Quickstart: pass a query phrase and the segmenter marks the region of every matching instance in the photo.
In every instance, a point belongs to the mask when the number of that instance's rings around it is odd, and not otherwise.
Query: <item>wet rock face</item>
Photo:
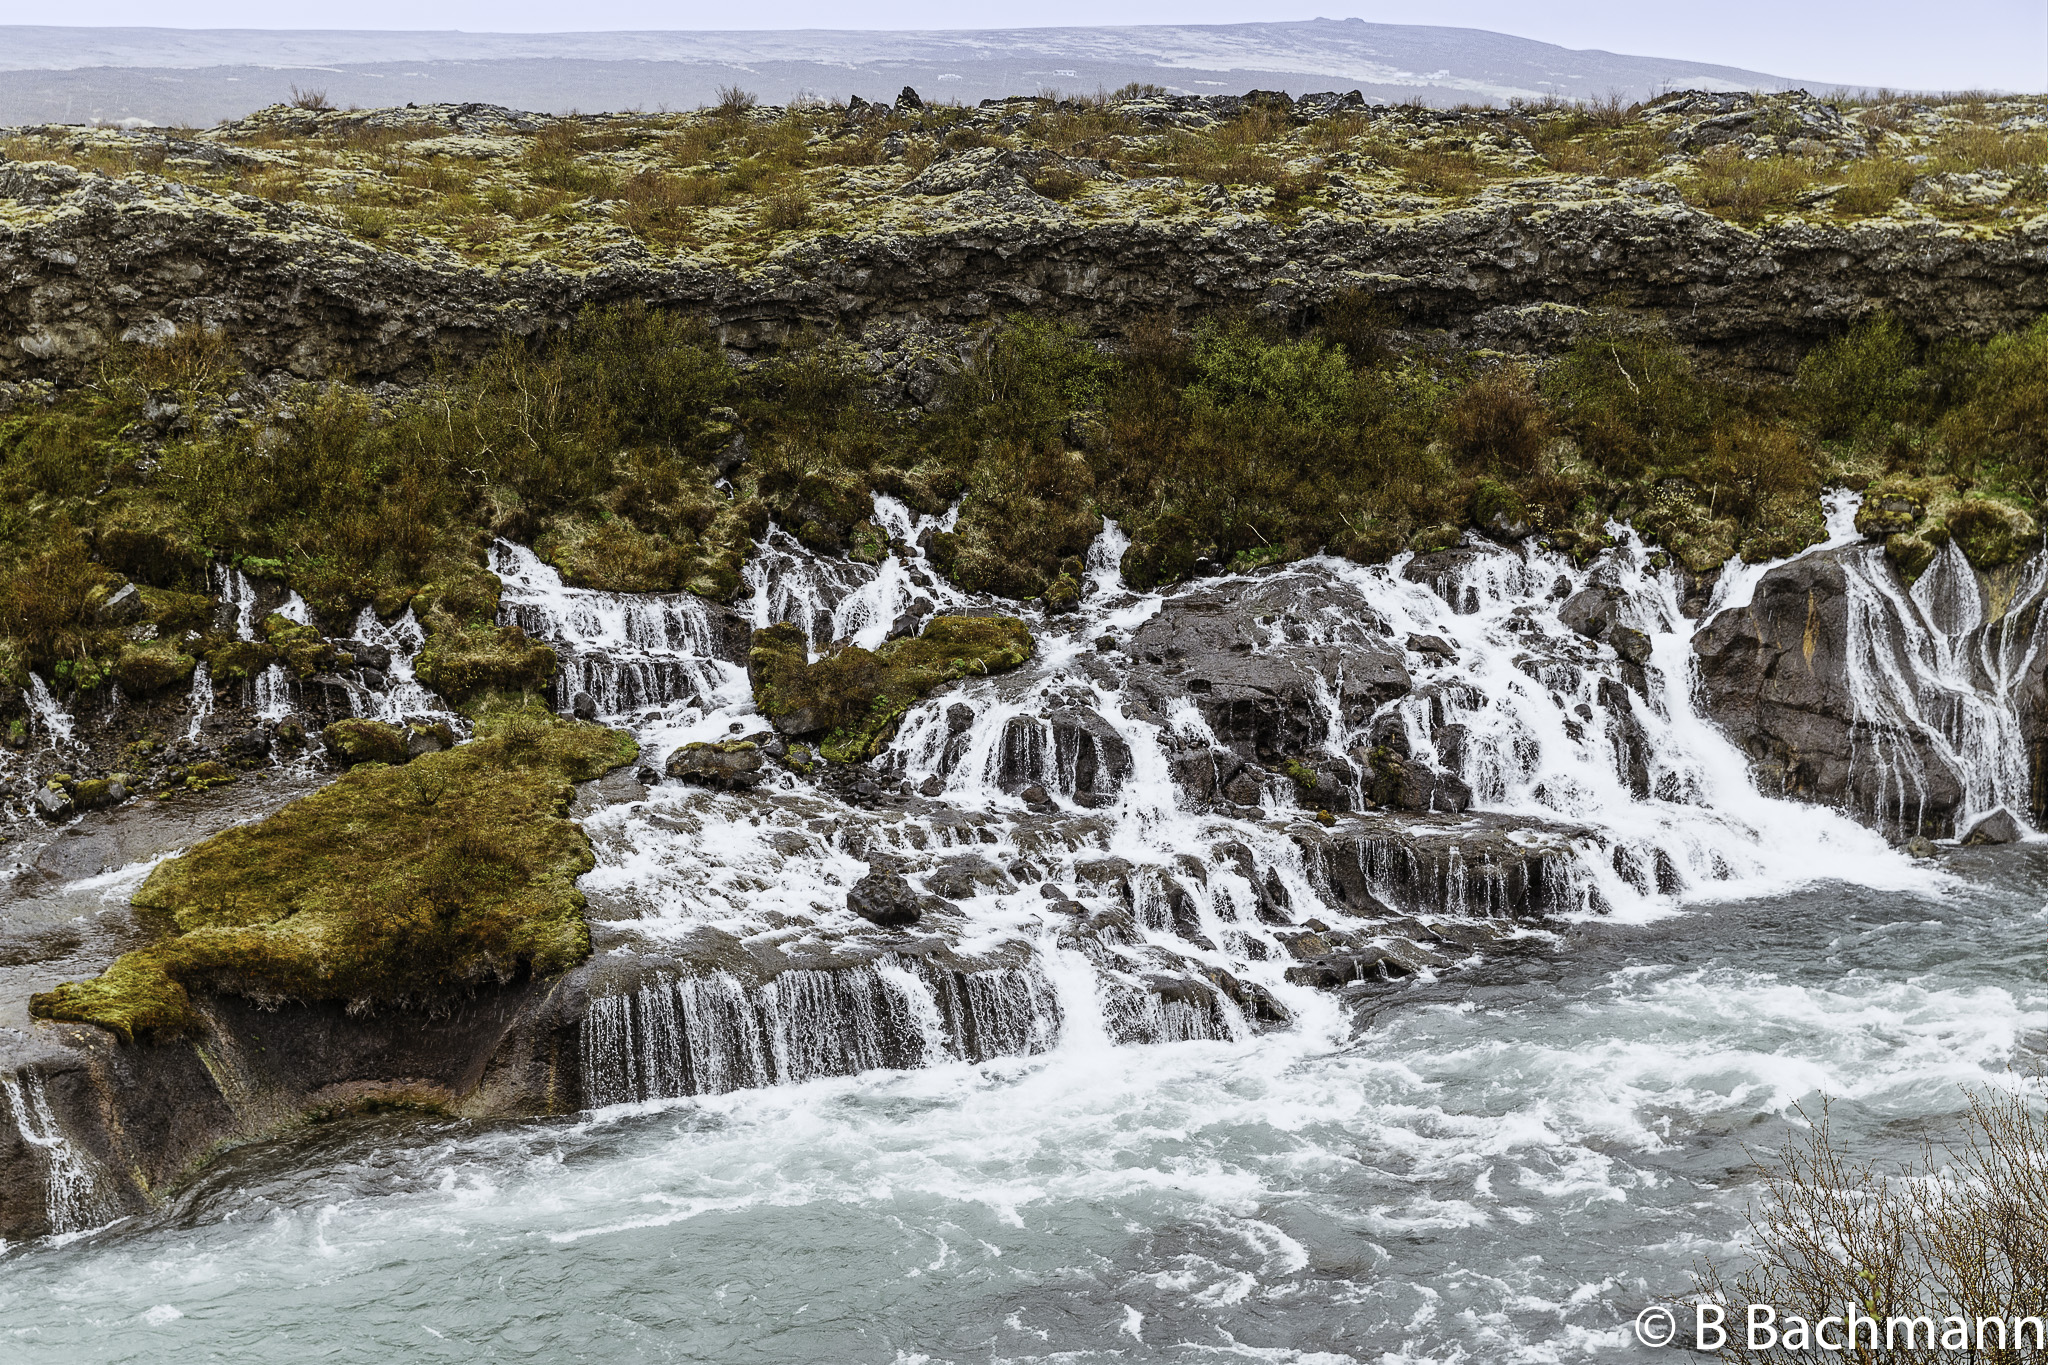
[[[1345,725],[1360,725],[1381,704],[1407,693],[1412,685],[1402,651],[1364,597],[1340,581],[1273,580],[1251,585],[1221,585],[1176,596],[1134,633],[1125,648],[1134,661],[1133,691],[1161,716],[1192,703],[1220,744],[1242,759],[1273,765],[1316,747],[1329,724],[1321,697],[1334,696]]]
[[[1003,791],[1020,795],[1035,789],[1047,800],[1044,785],[1048,780],[1083,806],[1096,806],[1114,795],[1131,773],[1132,755],[1128,744],[1098,712],[1075,705],[1048,710],[1042,717],[1015,716],[1006,724],[998,755],[997,783]]]
[[[1839,807],[1903,839],[1915,834],[1950,837],[1964,794],[1959,776],[1927,737],[1906,730],[1891,738],[1906,749],[1895,762],[1874,760],[1868,723],[1859,719],[1849,673],[1853,612],[1847,557],[1869,555],[1863,546],[1811,554],[1772,570],[1761,579],[1750,607],[1724,611],[1697,634],[1693,642],[1706,712],[1750,758],[1763,790]],[[1902,785],[1899,762],[1918,770]]]

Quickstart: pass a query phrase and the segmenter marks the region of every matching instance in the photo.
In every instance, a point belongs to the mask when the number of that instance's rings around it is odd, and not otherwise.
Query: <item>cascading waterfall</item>
[[[964,973],[891,957],[841,971],[791,971],[754,990],[724,972],[655,981],[633,992],[593,999],[582,1031],[585,1097],[592,1106],[729,1091],[885,1067],[902,1068],[1041,1052],[1057,1041],[1059,1011],[1049,983],[1031,969]]]
[[[201,736],[203,721],[213,713],[215,702],[209,662],[201,659],[195,667],[187,701],[189,720],[186,734],[188,739],[196,740]]]
[[[1690,636],[1676,581],[1620,526],[1615,550],[1585,569],[1545,550],[1472,541],[1452,554],[1367,567],[1327,558],[1146,595],[1127,590],[1116,568],[1127,539],[1109,522],[1090,553],[1080,609],[1064,616],[966,597],[929,566],[915,542],[938,522],[878,497],[874,519],[893,543],[880,565],[822,559],[775,530],[745,570],[751,624],[798,623],[817,647],[848,638],[870,646],[938,611],[984,606],[1031,616],[1039,655],[1015,673],[963,683],[911,708],[870,778],[899,793],[900,812],[881,819],[776,770],[756,792],[727,794],[668,784],[587,818],[598,866],[582,881],[634,958],[672,966],[593,993],[581,1034],[586,1091],[593,1105],[714,1092],[863,1069],[1036,1052],[1075,1032],[1121,1044],[1233,1039],[1318,1007],[1287,972],[1309,927],[1401,952],[1387,916],[1448,919],[1659,911],[1693,896],[1747,893],[1903,865],[1877,835],[1830,811],[1759,795],[1741,756],[1691,699]],[[505,584],[503,616],[561,652],[560,706],[585,692],[603,715],[636,729],[651,762],[682,742],[761,730],[743,673],[707,606],[685,595],[628,595],[573,589],[529,550],[501,542],[491,563]],[[1244,600],[1250,656],[1305,660],[1292,752],[1315,771],[1236,757],[1208,682],[1186,682],[1179,664],[1145,658],[1138,636],[1178,611],[1234,611]],[[910,868],[926,894],[942,896],[941,938],[970,949],[957,970],[871,942],[853,962],[806,965],[874,932],[846,908],[847,887],[874,867]],[[1614,624],[1648,641],[1637,663],[1568,627],[1560,607],[1590,589],[1611,599]],[[1412,817],[1374,812],[1378,756],[1393,752],[1440,784]],[[793,954],[759,986],[714,964],[742,943]],[[1358,670],[1390,651],[1405,661],[1407,685],[1362,705]],[[1288,784],[1310,778],[1362,825],[1317,827]],[[1229,796],[1191,797],[1190,763],[1237,770]],[[2015,677],[2027,652],[2003,637],[1970,657]],[[1723,596],[1747,598],[1759,573],[1746,570]],[[1828,508],[1834,532],[1855,512],[1840,500]],[[1929,644],[1930,667],[1962,667]],[[702,934],[732,946],[706,956]]]
[[[4,1100],[21,1141],[39,1156],[45,1166],[44,1183],[47,1222],[51,1233],[60,1235],[101,1226],[121,1214],[117,1205],[107,1197],[92,1160],[65,1136],[49,1103],[41,1075],[33,1071],[0,1072],[0,1098]]]
[[[353,627],[352,638],[388,650],[389,658],[382,689],[352,689],[349,695],[352,713],[397,724],[412,716],[430,715],[456,720],[440,697],[417,680],[415,662],[425,643],[425,634],[410,606],[388,625],[380,621],[373,609],[366,607],[360,611]]]
[[[921,552],[901,553],[930,531],[951,531],[957,520],[958,506],[937,517],[918,515],[896,498],[877,494],[873,521],[886,535],[892,548],[876,566],[818,557],[792,536],[773,526],[742,573],[749,592],[750,617],[756,629],[787,622],[804,630],[813,650],[844,640],[871,650],[884,642],[901,622],[920,622],[928,615],[964,604],[967,597],[925,562]]]
[[[51,693],[39,675],[31,671],[28,675],[26,697],[30,716],[51,747],[73,743],[74,734],[74,718]]]
[[[2048,583],[2048,555],[2037,555],[2022,567],[2007,599],[2009,609],[1992,619],[1983,585],[1953,539],[1936,556],[1908,593],[1902,590],[1876,545],[1843,558],[1849,605],[1846,665],[1858,726],[1850,779],[1867,772],[1878,797],[1868,815],[1901,828],[1918,829],[1931,778],[1930,763],[1962,792],[1957,829],[2002,806],[2023,822],[2031,806],[2031,779],[2019,703],[2020,688],[2048,640],[2037,609]]]
[[[688,594],[616,594],[565,587],[558,572],[526,548],[499,541],[492,550],[492,567],[504,584],[502,619],[556,645],[560,659],[556,693],[565,710],[579,692],[590,697],[601,714],[620,717],[696,698],[702,710],[718,704],[737,686],[744,692],[743,671],[719,660],[713,617],[704,602]]]

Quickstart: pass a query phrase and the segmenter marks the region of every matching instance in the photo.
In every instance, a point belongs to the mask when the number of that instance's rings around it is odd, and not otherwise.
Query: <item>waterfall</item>
[[[653,981],[631,992],[592,999],[581,1030],[586,1103],[596,1106],[797,1082],[885,1067],[917,1067],[952,1059],[972,1061],[1044,1051],[1057,1040],[1059,1013],[1048,982],[1031,970],[949,971],[915,960],[890,958],[850,968],[788,971],[753,991],[726,972]]]
[[[502,541],[493,546],[492,567],[504,584],[500,618],[556,645],[559,658],[557,700],[566,711],[578,693],[590,695],[601,714],[619,716],[745,689],[743,671],[717,657],[723,653],[711,607],[691,594],[624,594],[572,588],[531,550]]]
[[[2031,807],[2031,774],[2020,712],[2020,686],[2038,659],[2045,639],[2039,607],[2048,584],[2048,555],[2037,555],[2021,568],[2006,611],[1992,620],[1978,576],[1952,539],[1906,593],[1878,546],[1843,557],[1849,604],[1846,671],[1858,725],[1850,781],[1865,773],[1878,794],[1869,816],[1900,828],[1918,829],[1934,766],[1962,792],[1956,828],[2002,806],[2023,822]]]
[[[1828,877],[1905,886],[1921,876],[1871,832],[1829,810],[1760,795],[1742,753],[1697,710],[1678,581],[1620,526],[1615,548],[1585,568],[1538,547],[1483,542],[1370,567],[1325,557],[1146,594],[1129,590],[1117,568],[1129,539],[1110,521],[1090,549],[1079,608],[1062,615],[961,593],[932,568],[916,541],[943,524],[878,497],[874,517],[893,545],[878,565],[818,556],[773,527],[746,568],[740,612],[754,627],[795,622],[814,644],[876,643],[938,611],[991,608],[1029,618],[1038,655],[1013,673],[961,682],[909,708],[888,751],[859,771],[862,799],[770,766],[759,788],[734,794],[669,783],[585,817],[597,864],[580,885],[654,975],[623,991],[594,987],[581,1027],[581,1060],[588,1103],[609,1104],[1072,1047],[1226,1042],[1318,1010],[1316,984],[1437,970],[1467,956],[1463,937],[1431,926],[1492,922],[1494,935],[1546,916],[1662,914],[1695,898],[1777,889]],[[503,617],[559,650],[563,705],[579,691],[639,735],[650,766],[679,744],[762,728],[720,609],[688,596],[573,590],[528,549],[500,542],[491,560],[504,585]],[[880,931],[847,908],[852,884],[879,869],[897,869],[928,910],[910,931]],[[1594,639],[1565,618],[1565,604],[1590,600],[1608,616]],[[2017,678],[2024,652],[2001,638],[1998,666]],[[1853,517],[1853,501],[1835,500],[1830,527]]]
[[[232,566],[216,563],[209,566],[209,582],[221,604],[219,620],[222,628],[233,630],[237,638],[245,642],[259,639],[256,612],[258,599],[254,583],[243,571]]]
[[[30,714],[52,748],[73,743],[73,717],[51,693],[40,676],[31,671],[28,675],[26,699]]]
[[[0,1097],[4,1097],[19,1138],[43,1162],[46,1215],[51,1235],[77,1232],[102,1225],[121,1215],[119,1205],[106,1194],[94,1162],[64,1135],[48,1101],[41,1075],[33,1071],[0,1072]]]
[[[203,659],[196,664],[188,697],[189,720],[186,735],[187,739],[196,740],[200,737],[203,721],[213,713],[215,701],[209,663]]]
[[[966,604],[968,598],[926,562],[920,549],[904,557],[892,549],[877,566],[818,557],[781,529],[772,527],[742,572],[748,593],[746,610],[756,629],[787,621],[803,629],[814,653],[824,645],[846,641],[872,650],[885,642],[903,618],[914,620]],[[958,506],[937,517],[918,515],[894,497],[877,494],[872,519],[894,546],[914,546],[927,532],[951,530],[957,520]]]
[[[259,719],[275,722],[289,715],[293,708],[293,681],[281,664],[273,662],[256,678],[252,686],[253,696],[253,710]]]

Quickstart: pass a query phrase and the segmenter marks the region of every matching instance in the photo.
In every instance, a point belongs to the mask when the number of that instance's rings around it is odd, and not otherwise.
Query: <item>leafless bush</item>
[[[291,95],[289,102],[292,107],[303,110],[314,111],[327,111],[333,108],[324,89],[302,89],[295,84],[290,87]]]
[[[1856,1161],[1831,1135],[1825,1103],[1807,1138],[1784,1152],[1749,1215],[1755,1263],[1731,1280],[1720,1266],[1707,1266],[1697,1276],[1702,1293],[1730,1305],[1728,1340],[1719,1354],[1736,1362],[1785,1361],[1809,1356],[1750,1346],[1742,1305],[1774,1306],[1779,1330],[1796,1314],[1810,1324],[1856,1312],[1878,1323],[1876,1345],[1861,1333],[1842,1358],[1866,1363],[2038,1361],[2044,1357],[2031,1322],[2025,1326],[2023,1350],[2015,1320],[2048,1316],[2048,1122],[2027,1093],[1974,1093],[1961,1137],[1891,1171],[1875,1161]],[[1979,1319],[1985,1320],[1986,1346],[1978,1348]]]

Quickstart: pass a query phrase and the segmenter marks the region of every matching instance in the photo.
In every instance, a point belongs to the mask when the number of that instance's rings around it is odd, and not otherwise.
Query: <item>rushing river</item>
[[[972,680],[913,709],[877,772],[908,795],[878,813],[785,777],[741,795],[661,784],[589,814],[599,957],[653,964],[646,983],[593,994],[582,1030],[585,1095],[646,1098],[556,1119],[482,1123],[400,1114],[344,1120],[225,1154],[152,1214],[0,1252],[0,1360],[85,1365],[129,1360],[897,1362],[1175,1360],[1497,1362],[1631,1359],[1636,1312],[1688,1289],[1702,1260],[1738,1257],[1756,1168],[1824,1097],[1859,1156],[1908,1158],[1952,1127],[1970,1086],[2013,1084],[2048,1038],[2048,842],[1956,851],[1918,865],[1839,813],[1765,798],[1690,695],[1690,635],[1673,579],[1628,542],[1591,570],[1536,552],[1480,548],[1434,577],[1325,561],[1163,597],[1123,589],[1114,526],[1099,541],[1079,615],[1039,620],[1039,657],[1010,676]],[[1215,735],[1144,634],[1178,611],[1176,628],[1254,631],[1233,657],[1295,658],[1323,772],[1401,729],[1403,753],[1457,770],[1498,855],[1544,848],[1543,886],[1453,856],[1429,876],[1372,882],[1400,915],[1482,915],[1506,895],[1545,895],[1545,911],[1467,961],[1331,992],[1288,978],[1287,934],[1317,915],[1376,931],[1303,854],[1305,811],[1270,784],[1204,807],[1176,785]],[[700,602],[571,590],[529,551],[498,546],[509,617],[563,650],[562,694],[637,730],[650,756],[754,726],[748,684]],[[1963,569],[1887,609],[1915,629],[1896,648],[1876,608],[1855,617],[1851,674],[1890,791],[1920,790],[1914,734],[1974,775],[1965,812],[2016,801],[2019,736],[1999,719],[2042,633],[1999,635],[2000,655],[1973,673],[1959,641],[1982,639]],[[860,945],[845,888],[887,858],[926,873],[969,847],[988,858],[943,914],[958,951],[997,963],[951,974],[886,954],[842,973],[793,968],[766,986],[702,967],[703,942]],[[878,646],[906,614],[973,607],[906,550],[873,568],[817,559],[781,536],[749,566],[751,620]],[[1597,587],[1641,648],[1631,665],[1566,622],[1564,604]],[[1356,711],[1357,662],[1406,643],[1414,690]],[[1087,860],[1130,868],[1120,939],[1059,928],[1119,913]],[[1260,1027],[1212,985],[1221,975],[1264,990],[1278,1012]],[[934,528],[881,499],[876,518],[906,548]],[[1741,605],[1761,571],[1730,568],[1714,607]],[[1853,545],[1853,500],[1832,499],[1829,546]],[[10,1103],[24,1134],[39,1133],[28,1092]],[[907,1050],[933,1066],[874,1066]]]
[[[568,1120],[479,1125],[401,1118],[354,1121],[229,1156],[159,1214],[0,1261],[0,1355],[23,1362],[390,1360],[857,1362],[1158,1359],[1533,1361],[1631,1358],[1630,1320],[1652,1296],[1685,1291],[1698,1258],[1732,1254],[1752,1180],[1750,1161],[1786,1138],[1792,1105],[1835,1096],[1834,1122],[1862,1154],[1908,1156],[1959,1113],[1963,1084],[2002,1085],[2037,1052],[2048,1017],[2043,926],[2048,848],[1951,854],[1948,880],[1920,895],[1829,886],[1528,940],[1469,971],[1392,985],[1293,1030],[1242,1042],[1115,1047],[1073,1032],[1050,1054],[976,1067],[959,1063],[609,1110]]]

